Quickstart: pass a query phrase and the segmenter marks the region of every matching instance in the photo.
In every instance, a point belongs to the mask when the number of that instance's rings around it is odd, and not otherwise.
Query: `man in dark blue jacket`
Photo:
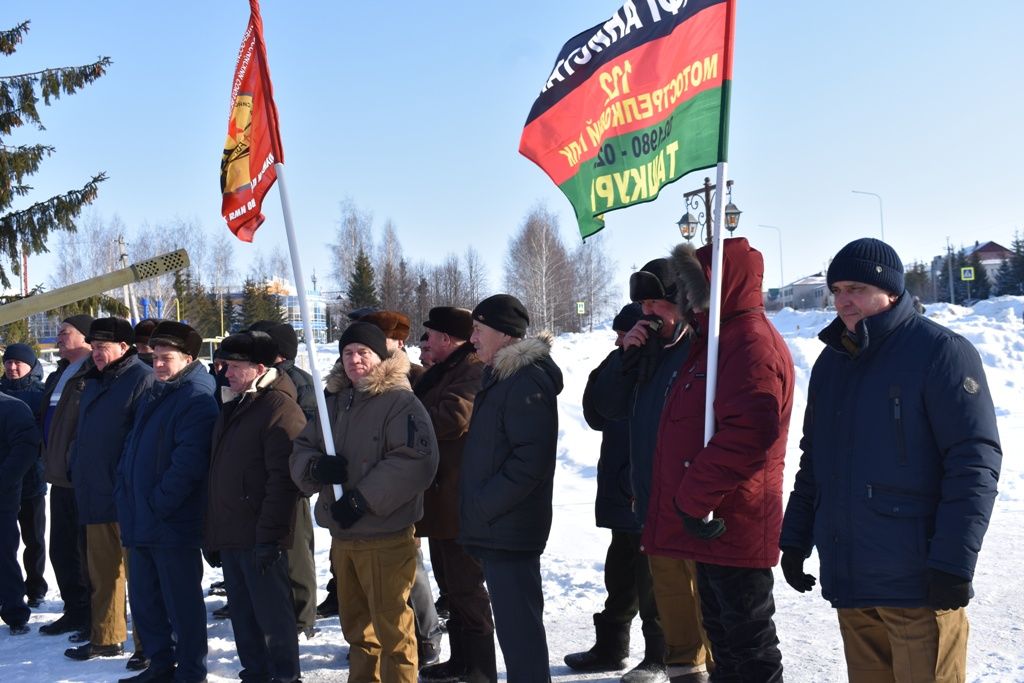
[[[641,522],[646,519],[651,493],[652,470],[660,420],[665,400],[690,349],[691,333],[677,306],[677,285],[667,257],[649,261],[630,277],[630,299],[641,305],[644,315],[623,338],[623,349],[613,353],[595,379],[593,411],[608,420],[629,420],[629,452],[635,513]],[[660,683],[674,677],[680,680],[698,680],[704,676],[711,651],[703,629],[697,592],[695,563],[690,560],[651,555],[648,557],[661,631],[645,628],[645,656],[638,666],[623,676],[624,683]]]
[[[42,455],[41,450],[24,477],[21,496],[21,506],[18,516],[22,539],[25,547],[22,558],[25,574],[25,592],[30,609],[38,607],[48,591],[48,585],[44,577],[46,566],[46,498],[46,485],[43,475]],[[3,355],[4,373],[0,381],[0,391],[24,402],[37,417],[44,393],[43,370],[31,347],[25,344],[16,343],[8,346]]]
[[[134,420],[134,412],[139,398],[153,383],[152,369],[138,358],[133,345],[134,329],[127,320],[111,317],[92,321],[86,340],[91,346],[94,367],[87,372],[79,406],[77,434],[70,456],[69,472],[76,499],[80,523],[85,527],[87,560],[91,585],[91,631],[88,642],[65,651],[67,657],[81,661],[98,657],[121,656],[127,635],[125,594],[126,569],[114,497],[116,469]]]
[[[129,552],[128,592],[134,624],[151,665],[148,671],[128,681],[170,680],[195,682],[205,680],[207,646],[206,613],[203,595],[201,546],[212,430],[219,411],[213,396],[216,381],[196,358],[203,342],[199,334],[186,324],[162,320],[150,335],[155,383],[138,401],[134,424],[118,468],[117,503],[122,542]]]
[[[590,427],[603,433],[597,476],[596,522],[599,527],[610,529],[612,537],[606,556],[604,574],[607,593],[603,611],[594,615],[596,643],[589,651],[567,655],[564,659],[569,668],[578,671],[612,671],[624,668],[629,651],[631,621],[640,612],[645,639],[652,637],[662,643],[664,638],[655,603],[651,576],[647,558],[640,552],[641,524],[634,511],[629,452],[629,420],[610,420],[601,416],[594,406],[599,378],[605,366],[615,360],[626,333],[633,328],[642,315],[641,306],[635,302],[623,307],[611,325],[617,336],[615,349],[591,374],[583,395],[582,405],[585,419]]]
[[[38,457],[40,445],[40,434],[32,412],[21,400],[0,393],[0,618],[9,625],[11,635],[21,635],[29,632],[27,624],[30,613],[24,599],[24,584],[17,558],[19,542],[17,519],[21,496],[21,488],[24,475]]]
[[[827,280],[836,302],[837,318],[818,335],[826,345],[811,371],[799,468],[785,514],[780,543],[785,580],[801,593],[811,589],[816,579],[802,570],[804,561],[816,547],[820,559],[822,594],[837,610],[851,682],[887,680],[965,681],[968,626],[965,608],[973,594],[972,577],[995,500],[1001,453],[993,404],[979,355],[969,341],[917,313],[904,286],[903,265],[893,248],[879,240],[863,238],[844,246],[829,266]]]
[[[547,333],[525,340],[529,317],[521,302],[508,294],[498,294],[481,301],[472,312],[473,332],[470,341],[485,366],[481,388],[476,396],[460,473],[460,512],[458,540],[469,554],[481,561],[494,615],[494,623],[510,683],[534,683],[550,680],[539,560],[546,544],[552,521],[552,501],[558,429],[557,395],[563,389],[562,373],[550,356],[552,337]]]

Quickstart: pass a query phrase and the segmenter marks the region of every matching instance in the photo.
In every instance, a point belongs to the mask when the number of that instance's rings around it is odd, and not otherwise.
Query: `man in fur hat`
[[[293,441],[306,423],[296,400],[296,389],[288,376],[273,367],[278,352],[275,342],[265,332],[253,331],[232,334],[221,343],[221,358],[226,362],[229,387],[223,389],[224,402],[212,436],[208,500],[203,546],[211,566],[222,566],[230,608],[230,617],[244,679],[275,680],[290,683],[299,679],[298,638],[285,552],[291,547],[296,500],[299,494],[289,474],[288,463]]]
[[[481,561],[492,605],[495,627],[511,682],[549,680],[548,653],[543,618],[543,596],[539,561],[551,528],[553,484],[558,431],[557,396],[563,388],[562,373],[550,355],[553,339],[549,332],[534,338],[525,338],[530,316],[520,301],[509,294],[497,294],[481,301],[472,312],[473,332],[470,340],[485,366],[481,388],[476,395],[461,467],[459,541],[468,553]]]
[[[213,396],[216,382],[197,359],[202,343],[200,335],[186,324],[162,320],[150,333],[155,383],[139,400],[134,423],[118,469],[117,505],[122,542],[129,552],[128,590],[134,625],[151,666],[146,672],[123,681],[145,682],[166,680],[201,681],[206,679],[206,611],[201,583],[203,574],[201,552],[203,510],[205,506],[212,430],[219,411]]]

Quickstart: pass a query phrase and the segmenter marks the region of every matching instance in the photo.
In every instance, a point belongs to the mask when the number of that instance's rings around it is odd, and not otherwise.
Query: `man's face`
[[[457,347],[457,343],[448,334],[431,329],[427,330],[428,339],[426,343],[430,349],[432,363],[438,363],[445,361]]]
[[[350,381],[354,382],[366,376],[371,370],[382,362],[380,357],[369,347],[357,342],[346,344],[342,352],[342,358],[344,369]]]
[[[855,331],[857,323],[862,319],[875,315],[891,308],[899,296],[885,291],[873,285],[852,281],[836,281],[831,287],[838,315],[850,332]]]
[[[674,330],[681,317],[678,308],[675,303],[664,299],[647,299],[640,302],[644,315],[654,315],[662,319],[663,325],[658,333],[662,338],[671,339]]]
[[[31,367],[22,361],[18,360],[8,360],[4,362],[4,372],[6,377],[10,380],[19,379],[28,375],[31,371]]]
[[[470,340],[474,347],[478,358],[485,364],[490,365],[498,351],[513,341],[512,337],[484,324],[474,321],[472,334]]]
[[[160,381],[166,381],[184,369],[193,360],[191,356],[185,354],[179,350],[173,347],[164,345],[159,345],[153,348],[153,368],[156,379]]]
[[[123,342],[101,341],[95,341],[92,345],[92,355],[93,361],[97,368],[101,371],[109,364],[123,357],[130,346]]]
[[[256,364],[248,361],[226,360],[227,369],[226,376],[230,389],[237,394],[242,393],[251,387],[256,380],[265,373],[266,367],[261,364]]]
[[[85,342],[85,337],[77,328],[67,323],[62,323],[59,329],[56,344],[59,355],[66,360],[73,360],[83,353],[90,350],[90,345]]]

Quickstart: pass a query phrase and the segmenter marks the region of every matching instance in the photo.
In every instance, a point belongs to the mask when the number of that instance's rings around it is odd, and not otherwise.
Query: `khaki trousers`
[[[693,561],[653,555],[648,556],[653,583],[653,590],[658,613],[666,644],[665,664],[670,665],[687,665],[698,666],[711,663],[712,659],[710,645],[703,628],[695,565]]]
[[[127,554],[121,543],[118,523],[86,524],[86,558],[91,584],[91,607],[92,615],[90,641],[93,645],[110,645],[123,643],[127,638],[126,608]],[[133,637],[135,648],[142,650],[134,628]]]
[[[969,627],[965,609],[949,610],[934,610],[926,608],[879,608],[839,609],[838,616],[844,647],[850,683],[916,683],[920,682],[961,683],[966,680],[966,657]]]
[[[343,634],[350,647],[348,680],[352,683],[416,683],[418,676],[418,658],[413,613],[408,602],[416,571],[417,555],[412,526],[399,533],[381,538],[362,540],[332,540],[331,559],[336,573],[340,619]]]

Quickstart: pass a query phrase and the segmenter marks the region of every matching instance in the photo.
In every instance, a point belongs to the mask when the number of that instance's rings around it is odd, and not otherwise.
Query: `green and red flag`
[[[240,47],[232,86],[231,105],[227,137],[222,156],[220,180],[222,196],[222,213],[232,233],[242,241],[251,242],[255,232],[265,219],[260,210],[263,199],[276,180],[275,164],[283,162],[283,149],[280,141],[277,111],[274,103],[258,0],[250,0],[250,19]]]
[[[663,187],[690,172],[726,161],[735,7],[735,0],[629,0],[608,20],[575,36],[562,47],[551,74],[529,114],[520,142],[520,152],[541,167],[569,199],[575,211],[581,234],[585,238],[604,228],[604,213],[655,199]]]

